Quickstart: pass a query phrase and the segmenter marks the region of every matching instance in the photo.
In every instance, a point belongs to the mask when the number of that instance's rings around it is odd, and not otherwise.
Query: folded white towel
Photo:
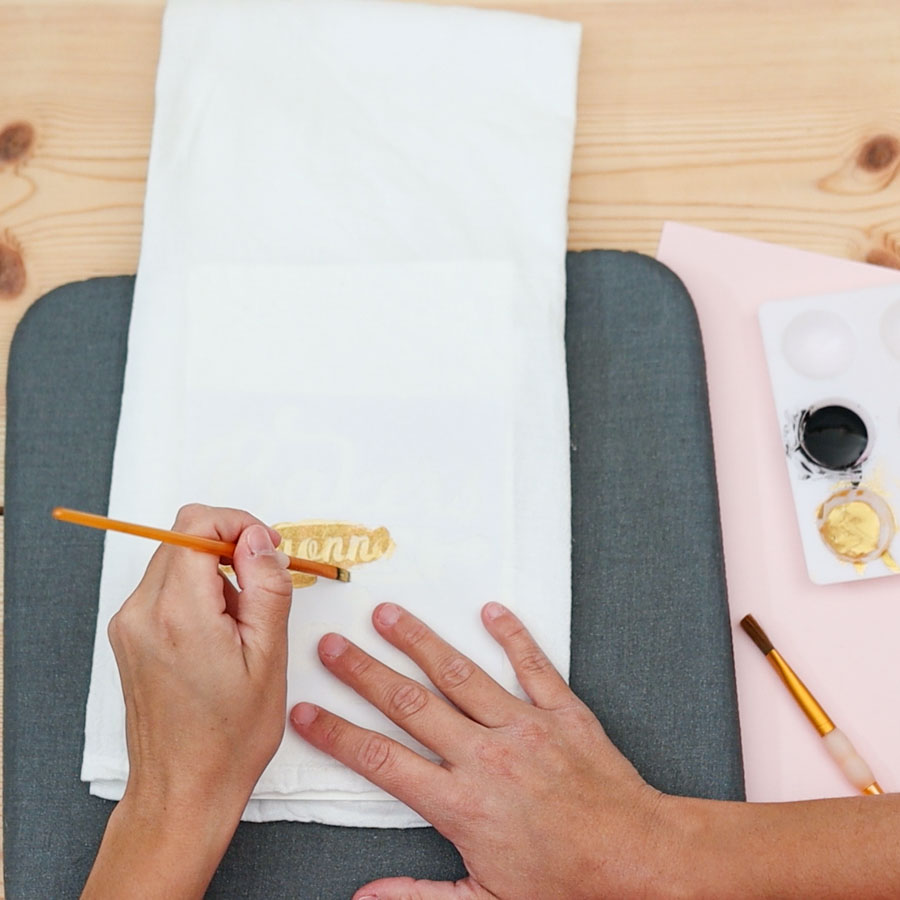
[[[321,669],[314,652],[320,634],[336,629],[407,674],[418,671],[374,633],[369,617],[376,603],[389,599],[410,608],[512,689],[512,670],[480,625],[478,610],[488,600],[504,601],[525,619],[559,668],[567,673],[570,605],[568,423],[563,336],[567,194],[575,115],[579,26],[506,13],[361,0],[170,0],[165,16],[143,236],[110,498],[110,515],[168,528],[179,505],[191,500],[246,508],[269,522],[328,520],[389,529],[396,548],[391,556],[354,568],[352,584],[324,583],[296,590],[290,624],[289,702],[309,700],[400,738],[400,730]],[[259,782],[244,817],[385,826],[421,825],[417,815],[289,733]],[[97,795],[118,798],[127,776],[123,702],[105,625],[136,584],[154,548],[148,541],[110,534],[106,542],[82,774]],[[332,541],[333,554],[366,555],[359,532],[354,547]]]

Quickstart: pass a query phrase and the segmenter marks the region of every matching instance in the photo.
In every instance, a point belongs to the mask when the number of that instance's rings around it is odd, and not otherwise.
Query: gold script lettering
[[[321,555],[321,560],[328,563],[336,565],[340,565],[345,562],[343,550],[344,542],[343,537],[331,535],[325,538]]]
[[[370,538],[367,536],[354,535],[350,537],[348,552],[348,558],[356,562],[370,562],[378,556],[370,556],[369,551]]]
[[[387,528],[382,526],[374,529],[369,529],[361,525],[335,521],[308,521],[293,523],[279,523],[272,526],[283,537],[278,548],[291,556],[336,565],[347,568],[389,557],[395,549],[395,545]],[[292,582],[295,588],[305,587],[315,583],[316,576],[291,571]],[[231,566],[221,568],[228,575],[234,574]]]
[[[373,529],[358,524],[335,521],[307,521],[292,523],[282,522],[271,526],[283,536],[279,548],[290,555],[349,568],[389,557],[395,549],[395,545],[387,528],[383,526]],[[295,587],[305,587],[315,582],[315,577],[292,571],[292,579]]]

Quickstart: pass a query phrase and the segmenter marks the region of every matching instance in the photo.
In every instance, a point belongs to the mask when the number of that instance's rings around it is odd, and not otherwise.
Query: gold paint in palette
[[[335,521],[307,521],[294,523],[278,523],[271,526],[283,536],[279,549],[291,556],[295,556],[339,566],[345,569],[390,557],[396,547],[387,528],[369,529],[362,525]],[[291,572],[294,588],[307,587],[315,582],[317,577],[297,572]]]
[[[817,525],[822,539],[832,552],[841,560],[852,563],[857,572],[863,573],[866,563],[880,558],[889,569],[897,572],[897,565],[887,550],[895,534],[895,523],[890,508],[883,498],[873,491],[866,488],[840,490],[831,496],[817,511]]]

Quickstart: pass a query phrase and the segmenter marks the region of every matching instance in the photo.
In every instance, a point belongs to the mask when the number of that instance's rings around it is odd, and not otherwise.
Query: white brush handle
[[[829,752],[850,782],[862,792],[875,783],[875,777],[865,760],[861,757],[845,734],[839,728],[835,728],[823,736],[823,740]]]

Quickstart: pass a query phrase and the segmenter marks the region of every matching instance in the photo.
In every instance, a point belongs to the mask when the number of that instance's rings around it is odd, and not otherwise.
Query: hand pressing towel
[[[375,604],[389,599],[410,608],[512,690],[513,671],[479,623],[480,606],[499,599],[524,618],[560,670],[567,673],[570,610],[568,418],[563,337],[567,196],[575,117],[579,26],[507,13],[362,0],[170,0],[165,14],[142,243],[110,497],[110,516],[166,527],[187,501],[245,507],[271,524],[284,523],[294,553],[352,564],[353,581],[296,588],[289,629],[289,703],[308,699],[421,748],[319,666],[314,648],[322,633],[337,630],[405,673],[425,677],[375,634],[369,619]],[[392,827],[423,824],[413,812],[288,732],[259,782],[244,817]],[[127,776],[123,701],[105,626],[140,578],[154,548],[150,541],[107,535],[81,776],[100,797],[120,798]]]

